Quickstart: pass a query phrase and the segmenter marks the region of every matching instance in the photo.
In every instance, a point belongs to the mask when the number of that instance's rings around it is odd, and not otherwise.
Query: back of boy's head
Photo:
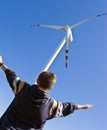
[[[44,89],[49,89],[53,86],[56,81],[56,75],[54,73],[47,71],[43,71],[45,72],[41,72],[38,77],[37,80],[37,82],[38,86]]]

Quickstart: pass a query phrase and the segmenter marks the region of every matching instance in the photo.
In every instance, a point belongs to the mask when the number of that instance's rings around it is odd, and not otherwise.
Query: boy
[[[24,81],[19,78],[14,71],[10,70],[3,62],[2,60],[2,56],[0,56],[0,66],[6,75],[7,80],[15,95],[15,96],[12,102],[6,111],[0,119],[0,130],[42,130],[44,125],[46,122],[48,120],[53,118],[66,116],[72,113],[76,110],[82,109],[86,109],[92,107],[92,104],[88,104],[82,105],[75,104],[71,102],[67,102],[63,103],[59,102],[52,98],[48,95],[47,90],[49,90],[52,88],[56,81],[56,75],[53,73],[48,71],[42,72],[40,74],[37,79],[37,84],[35,84],[31,85]]]

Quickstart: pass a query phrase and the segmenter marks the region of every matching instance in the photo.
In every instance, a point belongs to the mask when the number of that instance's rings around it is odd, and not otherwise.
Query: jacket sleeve
[[[10,70],[11,69],[6,69],[5,73],[6,75],[7,80],[15,95],[17,92],[18,92],[22,89],[24,85],[24,81],[19,78],[14,71]]]
[[[66,102],[64,103],[58,102],[57,108],[53,111],[53,113],[50,118],[50,119],[59,117],[63,117],[68,115],[72,113],[79,108],[78,107],[76,104],[75,104],[71,102]]]

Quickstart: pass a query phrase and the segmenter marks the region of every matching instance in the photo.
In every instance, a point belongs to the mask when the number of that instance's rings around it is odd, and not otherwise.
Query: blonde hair
[[[41,72],[38,77],[37,79],[37,83],[41,88],[48,89],[52,86],[53,86],[53,85],[56,81],[56,75],[54,73],[47,71],[43,71],[45,72]]]

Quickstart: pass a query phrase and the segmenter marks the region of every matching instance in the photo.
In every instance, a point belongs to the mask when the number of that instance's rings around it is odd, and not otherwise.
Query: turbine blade
[[[67,48],[65,51],[65,65],[66,69],[68,65],[68,54],[69,50]]]
[[[41,25],[37,24],[39,25],[34,25],[32,26],[44,27],[55,29],[60,29],[58,30],[64,29],[64,26],[60,26],[48,25]]]
[[[70,26],[72,28],[74,28],[84,23],[96,18],[102,16],[107,15],[107,13],[102,13],[104,14],[99,14],[95,16],[85,19],[75,24]]]

